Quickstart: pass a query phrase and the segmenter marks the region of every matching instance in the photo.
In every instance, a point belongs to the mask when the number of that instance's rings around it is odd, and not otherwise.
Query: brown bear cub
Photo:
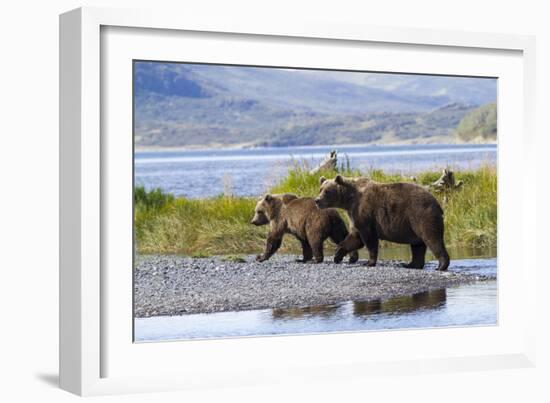
[[[304,257],[297,262],[308,262],[313,258],[316,263],[320,263],[324,260],[323,249],[323,243],[328,237],[337,245],[348,237],[348,230],[343,220],[335,209],[326,209],[322,210],[317,207],[313,198],[299,198],[293,194],[272,195],[268,194],[258,201],[251,223],[257,226],[271,224],[264,253],[256,257],[259,262],[267,260],[278,250],[285,234],[292,234],[300,241]],[[358,251],[350,251],[350,264],[358,261]]]
[[[410,244],[412,252],[412,260],[405,267],[421,269],[425,266],[425,255],[427,246],[439,261],[438,270],[447,270],[450,260],[444,242],[444,228],[443,211],[436,198],[425,189],[415,184],[405,183],[381,184],[365,178],[348,179],[338,175],[333,181],[320,177],[320,193],[315,202],[319,208],[340,208],[346,210],[352,224],[349,235],[339,246],[334,259],[339,263],[348,252],[355,251],[365,245],[369,252],[368,266],[375,266],[377,261],[379,240]]]

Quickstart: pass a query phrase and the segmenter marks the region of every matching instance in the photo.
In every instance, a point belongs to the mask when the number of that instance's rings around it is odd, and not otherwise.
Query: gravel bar
[[[285,255],[275,255],[269,261],[258,263],[253,256],[243,256],[244,262],[229,261],[221,257],[197,258],[178,256],[138,256],[134,273],[134,300],[136,317],[144,317],[257,309],[299,307],[339,303],[346,301],[384,299],[455,286],[490,279],[490,277],[452,271],[444,272],[434,271],[435,263],[428,263],[424,270],[407,269],[399,267],[399,263],[394,261],[381,261],[374,269],[360,264],[333,264],[330,257],[325,258],[326,263],[295,263],[295,256]]]

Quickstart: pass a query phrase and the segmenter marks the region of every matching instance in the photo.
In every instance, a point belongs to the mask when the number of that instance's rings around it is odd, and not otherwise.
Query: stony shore
[[[328,256],[322,264],[296,263],[291,255],[275,255],[269,261],[257,263],[252,256],[244,256],[242,261],[229,260],[223,257],[197,258],[177,256],[141,256],[137,258],[134,279],[134,289],[135,317],[141,317],[273,308],[296,307],[336,303],[351,300],[365,300],[384,299],[465,284],[488,279],[487,277],[458,271],[438,272],[434,270],[436,263],[429,263],[424,270],[407,269],[399,267],[399,263],[394,261],[381,261],[377,267],[370,268],[360,264],[334,264]]]

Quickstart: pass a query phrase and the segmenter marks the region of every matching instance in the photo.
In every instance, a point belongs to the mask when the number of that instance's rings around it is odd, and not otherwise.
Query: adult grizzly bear
[[[425,255],[427,246],[439,261],[438,270],[447,270],[450,260],[444,244],[444,229],[443,210],[433,195],[423,188],[415,184],[405,183],[382,184],[365,178],[348,179],[339,175],[333,180],[327,180],[323,177],[320,178],[320,193],[314,202],[321,208],[335,207],[346,210],[352,223],[349,236],[340,244],[335,256],[335,262],[341,261],[345,254],[358,249],[365,245],[369,252],[368,266],[375,266],[377,261],[379,240],[411,244],[412,260],[404,267],[423,269],[425,262]]]
[[[272,195],[268,194],[259,200],[255,209],[255,215],[251,222],[256,226],[270,224],[270,228],[264,253],[257,256],[257,260],[261,262],[270,258],[280,247],[284,234],[292,234],[300,241],[303,253],[303,258],[296,261],[305,263],[313,258],[317,264],[324,260],[323,249],[323,243],[328,237],[338,245],[348,236],[348,230],[343,220],[335,209],[326,209],[322,210],[317,207],[313,198],[299,198],[293,194]],[[349,262],[354,264],[358,259],[358,251],[351,251]]]

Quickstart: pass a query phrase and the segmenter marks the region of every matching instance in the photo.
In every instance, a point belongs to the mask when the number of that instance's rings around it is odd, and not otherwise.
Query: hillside
[[[496,141],[497,133],[497,108],[496,103],[491,103],[475,109],[466,115],[460,122],[455,132],[455,134],[460,140],[469,142],[474,141],[479,142]]]
[[[224,145],[274,146],[387,142],[427,142],[435,138],[451,138],[460,120],[480,104],[494,101],[496,94],[496,80],[410,75],[353,73],[186,64],[137,62],[134,69],[135,135],[136,147],[178,147]]]

